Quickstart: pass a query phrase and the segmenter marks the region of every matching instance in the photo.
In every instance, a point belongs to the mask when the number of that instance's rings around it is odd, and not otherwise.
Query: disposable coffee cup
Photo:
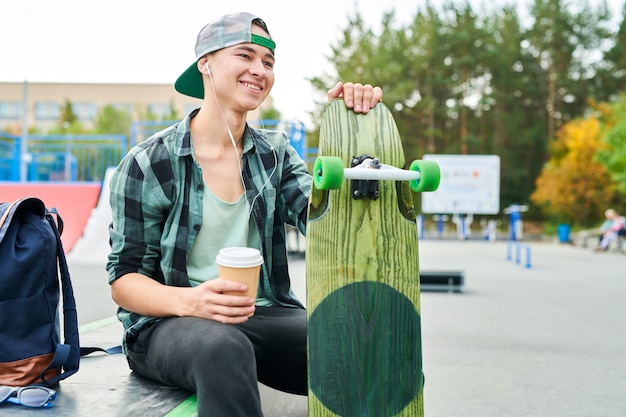
[[[260,270],[263,260],[259,250],[253,248],[241,247],[228,247],[220,250],[216,258],[216,262],[218,266],[220,278],[242,283],[247,285],[248,289],[245,293],[239,292],[224,292],[224,294],[236,295],[252,297],[256,298]]]

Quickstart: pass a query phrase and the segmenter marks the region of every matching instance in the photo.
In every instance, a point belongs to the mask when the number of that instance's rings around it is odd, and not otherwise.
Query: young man
[[[118,315],[125,328],[123,345],[131,368],[143,376],[198,393],[198,416],[262,416],[257,380],[277,389],[298,394],[307,394],[306,337],[306,313],[290,287],[285,242],[285,223],[295,226],[304,234],[311,181],[305,165],[282,132],[250,129],[245,117],[268,97],[274,82],[275,45],[264,22],[251,14],[241,13],[222,17],[201,29],[196,42],[196,60],[179,78],[174,87],[181,93],[203,99],[202,106],[183,120],[136,146],[121,162],[112,179],[110,197],[113,215],[110,233],[112,247],[107,266],[113,299],[120,307]],[[259,249],[264,257],[257,298],[223,294],[232,291],[246,291],[242,283],[221,279],[214,260],[220,248],[228,246],[246,246]],[[343,97],[347,106],[365,114],[382,99],[382,91],[369,85],[339,83],[328,92],[328,99]]]

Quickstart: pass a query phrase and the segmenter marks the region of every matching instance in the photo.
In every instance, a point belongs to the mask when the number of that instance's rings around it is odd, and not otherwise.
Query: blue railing
[[[20,180],[20,146],[21,142],[19,137],[4,132],[0,132],[0,180],[11,181],[16,181]]]
[[[107,167],[116,166],[130,148],[146,139],[154,133],[171,125],[174,121],[144,121],[132,123],[130,143],[125,135],[81,135],[77,134],[57,135],[29,135],[25,138],[0,131],[0,181],[103,181]],[[291,144],[305,161],[310,162],[314,159],[317,150],[306,146],[306,133],[304,123],[278,120],[263,120],[250,123],[254,127],[260,127],[283,130],[288,134]]]
[[[290,121],[275,119],[263,119],[259,120],[249,120],[250,126],[257,129],[262,128],[282,130],[286,132],[290,140],[291,144],[305,161],[310,162],[314,159],[317,153],[317,148],[308,148],[306,141],[306,130],[303,122],[297,121]],[[137,121],[132,124],[130,145],[131,147],[141,142],[149,137],[153,134],[177,122],[178,121]]]
[[[0,133],[0,181],[102,181],[108,167],[117,165],[128,149],[128,142],[126,136],[122,135],[29,135],[26,139],[5,133]]]

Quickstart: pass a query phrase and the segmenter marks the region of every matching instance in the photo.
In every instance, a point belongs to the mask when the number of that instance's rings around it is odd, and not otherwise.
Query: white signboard
[[[500,182],[500,158],[496,155],[446,155],[426,154],[422,159],[435,161],[440,165],[441,177],[439,188],[434,192],[425,192],[421,194],[422,212],[429,214],[442,214],[446,213],[459,214],[499,214]]]

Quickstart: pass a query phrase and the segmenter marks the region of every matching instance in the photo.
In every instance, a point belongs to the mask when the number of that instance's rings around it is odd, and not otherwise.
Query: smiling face
[[[275,60],[273,52],[266,47],[252,43],[242,43],[215,52],[198,61],[198,68],[206,75],[207,71],[204,65],[208,64],[212,77],[204,76],[205,90],[205,100],[214,98],[214,89],[219,103],[222,108],[229,108],[236,111],[245,112],[256,109],[268,96],[274,83],[274,64]],[[269,37],[268,33],[258,26],[253,24],[252,33],[265,37]]]

